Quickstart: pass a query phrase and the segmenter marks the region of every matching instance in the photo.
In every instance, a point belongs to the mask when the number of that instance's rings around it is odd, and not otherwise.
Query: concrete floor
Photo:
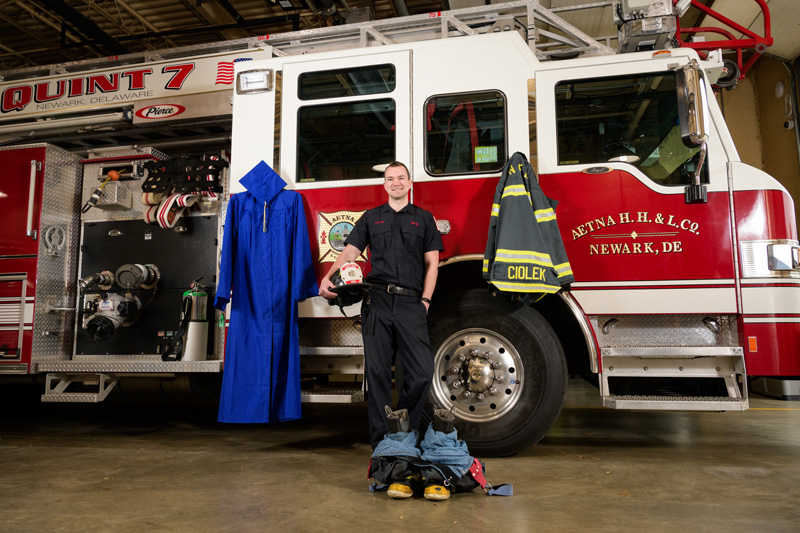
[[[417,497],[394,502],[383,493],[368,493],[366,477],[369,454],[365,406],[304,406],[304,420],[265,426],[218,425],[214,403],[167,398],[155,403],[110,400],[99,405],[55,405],[2,397],[5,408],[0,418],[0,532],[100,531],[219,532],[326,531],[571,531],[800,532],[800,404],[751,396],[751,410],[743,413],[663,413],[611,411],[600,408],[596,389],[571,379],[567,407],[544,441],[513,458],[485,459],[489,482],[514,484],[513,497],[488,497],[477,491],[435,503]]]

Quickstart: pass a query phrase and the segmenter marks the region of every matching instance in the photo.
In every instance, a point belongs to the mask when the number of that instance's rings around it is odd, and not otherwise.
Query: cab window
[[[375,178],[381,176],[372,169],[376,162],[395,161],[395,133],[396,107],[393,99],[376,99],[300,107],[298,114],[297,144],[298,148],[297,181],[304,182]]]
[[[505,98],[500,91],[479,92],[439,95],[427,100],[424,107],[425,141],[425,160],[427,172],[432,175],[443,175],[496,172],[504,166],[507,156]]]
[[[671,186],[691,184],[700,157],[699,148],[688,148],[681,142],[675,76],[671,71],[647,74],[564,81],[556,85],[556,101],[558,160],[560,165],[614,162],[625,162],[635,166],[656,183]],[[701,170],[702,182],[708,183],[707,165]]]
[[[298,85],[298,97],[302,100],[310,100],[385,93],[391,92],[395,89],[396,79],[395,67],[390,64],[386,64],[306,73],[300,75]]]

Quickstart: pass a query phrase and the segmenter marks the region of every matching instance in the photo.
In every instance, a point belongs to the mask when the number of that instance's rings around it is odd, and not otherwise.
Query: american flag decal
[[[237,58],[232,61],[218,62],[216,79],[215,84],[232,84],[234,79],[234,63],[237,62],[253,60],[251,58]]]

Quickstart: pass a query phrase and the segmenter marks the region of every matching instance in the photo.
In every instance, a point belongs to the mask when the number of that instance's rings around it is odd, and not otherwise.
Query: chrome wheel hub
[[[519,400],[524,380],[522,361],[518,352],[508,340],[493,331],[481,328],[473,328],[460,331],[450,336],[435,353],[435,374],[432,389],[437,405],[448,409],[452,408],[459,419],[475,422],[487,422],[501,417],[514,407]]]

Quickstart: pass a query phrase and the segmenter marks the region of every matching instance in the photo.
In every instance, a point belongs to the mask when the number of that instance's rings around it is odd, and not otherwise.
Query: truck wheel
[[[435,371],[425,418],[429,421],[434,406],[453,410],[459,437],[466,441],[472,455],[480,457],[513,455],[539,441],[554,423],[561,411],[566,393],[567,367],[561,344],[547,321],[534,309],[512,301],[504,295],[494,296],[486,290],[478,289],[448,296],[434,305],[429,316],[429,329],[435,365]]]

